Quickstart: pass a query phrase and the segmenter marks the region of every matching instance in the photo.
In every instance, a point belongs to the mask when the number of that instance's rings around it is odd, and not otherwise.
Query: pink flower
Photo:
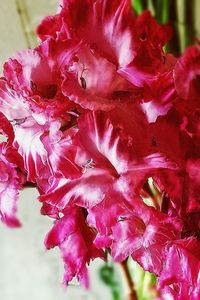
[[[61,180],[55,179],[45,195],[40,195],[40,201],[48,203],[55,206],[59,209],[63,209],[71,203],[75,203],[86,208],[90,211],[89,217],[94,221],[94,227],[101,223],[99,230],[104,230],[102,226],[110,226],[118,220],[119,215],[134,205],[134,201],[140,196],[140,191],[143,185],[152,172],[163,168],[172,169],[177,168],[174,164],[166,160],[164,155],[154,152],[147,152],[147,148],[143,150],[143,143],[137,143],[143,131],[142,120],[143,114],[140,115],[136,108],[136,119],[128,129],[128,121],[129,111],[123,113],[126,117],[123,123],[114,112],[108,113],[98,112],[88,113],[78,119],[79,130],[74,139],[72,150],[77,145],[76,155],[74,159],[75,164],[82,168],[82,176],[68,180],[61,178]],[[151,145],[151,137],[145,141]],[[140,117],[141,123],[135,122]],[[117,205],[114,200],[117,199]],[[87,132],[87,137],[84,133]]]
[[[58,142],[62,136],[61,128],[69,127],[73,126],[78,114],[73,112],[79,107],[62,94],[61,89],[62,78],[61,73],[61,68],[64,68],[65,64],[70,61],[73,56],[73,49],[72,42],[57,42],[50,40],[40,45],[37,49],[24,51],[18,53],[4,65],[4,71],[7,81],[1,79],[0,99],[1,109],[13,125],[15,134],[14,145],[23,157],[29,181],[35,181],[41,168],[47,163],[48,157],[47,148],[49,147],[48,144]],[[45,141],[46,145],[41,141]]]
[[[199,95],[200,77],[200,51],[198,47],[199,46],[190,46],[186,51],[178,60],[175,67],[174,71],[174,75],[175,85],[178,93],[182,98],[187,100],[192,99],[198,99]]]
[[[140,205],[136,209],[126,216],[126,215],[119,218],[118,223],[113,227],[111,251],[113,258],[117,261],[124,261],[129,255],[135,260],[146,270],[159,275],[162,269],[163,263],[165,256],[164,250],[166,245],[171,241],[180,237],[180,228],[178,228],[175,220],[170,220],[163,214],[149,207]]]
[[[42,40],[51,37],[64,40],[67,39],[80,40],[87,44],[91,50],[95,55],[99,55],[115,65],[119,74],[124,77],[136,86],[144,86],[156,75],[158,71],[163,69],[163,53],[162,48],[171,36],[171,31],[168,26],[162,26],[157,24],[153,17],[147,11],[140,17],[136,18],[131,8],[130,0],[113,0],[109,1],[105,0],[88,0],[84,2],[71,0],[64,0],[61,4],[61,9],[55,17],[48,17],[44,19],[38,28],[38,33]],[[54,23],[53,27],[50,25]]]
[[[69,112],[77,107],[62,94],[61,85],[63,80],[61,71],[73,62],[74,52],[80,47],[72,41],[61,42],[61,41],[48,40],[43,43],[33,50],[26,50],[17,53],[4,64],[4,75],[11,89],[18,93],[24,100],[31,109],[33,115],[40,124],[56,118],[67,122],[70,118]]]
[[[140,86],[144,87],[147,85],[151,84],[151,82],[154,78],[156,76],[164,70],[166,61],[165,60],[165,55],[163,51],[163,47],[168,40],[170,39],[171,35],[171,28],[167,25],[163,26],[158,24],[148,11],[144,11],[138,18],[137,17],[133,28],[136,34],[134,41],[134,57],[131,62],[119,67],[119,74],[128,80],[133,84],[140,87]]]
[[[163,295],[164,296],[171,295],[175,300],[184,299],[188,299],[195,300],[199,299],[200,295],[200,258],[199,254],[200,246],[199,242],[194,238],[189,238],[187,239],[179,240],[175,243],[171,244],[166,248],[165,257],[165,262],[163,266],[163,270],[159,279],[159,287]]]
[[[60,220],[56,221],[55,225],[47,235],[45,240],[45,244],[48,249],[57,246],[60,248],[64,262],[65,266],[64,284],[67,284],[76,275],[78,279],[84,286],[88,287],[89,284],[87,271],[86,264],[89,264],[90,260],[99,257],[103,258],[104,254],[102,250],[98,250],[94,245],[93,242],[96,234],[93,229],[88,226],[85,221],[84,215],[84,211],[80,208],[74,207],[67,207],[62,211],[64,215]]]
[[[81,40],[90,45],[91,49],[97,50],[98,53],[104,57],[109,57],[109,61],[122,65],[128,64],[134,58],[134,46],[132,43],[134,36],[133,26],[135,17],[132,12],[129,0],[106,1],[104,0],[97,1],[91,0],[84,1],[64,0],[61,4],[62,9],[54,18],[56,22],[55,31],[49,30],[49,22],[52,22],[52,18],[47,17],[38,28],[39,35],[43,40],[50,36],[57,37],[64,39],[69,39],[71,38]]]
[[[191,47],[178,59],[163,52],[163,47],[170,37],[171,33],[169,26],[159,25],[147,10],[137,18],[133,13],[130,0],[62,0],[56,16],[45,18],[38,28],[38,33],[43,42],[35,49],[18,52],[4,64],[4,78],[0,78],[0,131],[6,140],[0,144],[0,216],[3,222],[12,227],[21,225],[16,216],[18,194],[24,183],[31,181],[39,191],[39,199],[42,203],[41,213],[54,219],[55,223],[45,239],[45,244],[48,249],[58,246],[61,251],[65,267],[64,283],[66,284],[75,276],[86,286],[88,286],[87,264],[97,257],[104,257],[103,248],[107,249],[116,261],[122,261],[131,255],[143,268],[159,276],[160,297],[176,299],[199,299],[199,236],[200,222],[199,187],[200,143],[199,94],[200,58],[198,45]],[[151,178],[153,189],[147,188]]]
[[[111,110],[120,104],[131,100],[133,101],[139,95],[140,91],[138,90],[116,72],[116,66],[108,61],[108,60],[102,57],[97,53],[92,53],[90,49],[86,46],[82,46],[79,51],[76,52],[76,60],[70,68],[65,77],[62,87],[63,94],[76,103],[82,106],[83,108],[93,110]]]

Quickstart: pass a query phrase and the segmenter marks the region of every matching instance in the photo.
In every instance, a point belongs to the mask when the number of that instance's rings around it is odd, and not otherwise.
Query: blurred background
[[[91,291],[85,291],[75,282],[71,283],[66,291],[61,286],[63,271],[63,266],[58,249],[46,251],[43,244],[43,239],[45,235],[52,226],[52,220],[40,215],[40,204],[36,201],[37,195],[34,189],[28,188],[21,195],[19,203],[19,217],[23,224],[21,229],[10,230],[0,223],[0,299],[3,300],[56,300],[123,300],[126,292],[126,287],[123,283],[119,266],[113,266],[112,262],[106,265],[102,262],[97,260],[89,267],[91,282]],[[54,14],[59,1],[57,0],[0,0],[0,66],[2,75],[2,65],[15,51],[33,47],[38,43],[35,33],[36,26],[45,15]],[[200,20],[198,16],[200,9],[200,0],[132,0],[136,13],[140,13],[145,9],[150,9],[160,23],[166,23],[170,21],[173,25],[175,33],[171,45],[168,46],[174,53],[178,54],[182,52],[185,47],[194,42],[195,38],[200,38]],[[150,277],[139,269],[137,269],[135,281],[139,291],[142,285],[140,300],[149,300],[154,298],[148,291],[144,296],[144,285],[148,286],[154,278]],[[132,269],[137,268],[133,264]]]

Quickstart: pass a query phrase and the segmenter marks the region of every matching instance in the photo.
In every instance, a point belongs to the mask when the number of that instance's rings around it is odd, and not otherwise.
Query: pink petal
[[[198,299],[200,295],[200,290],[199,288],[200,284],[199,280],[200,268],[200,259],[199,255],[200,251],[200,244],[196,239],[191,237],[187,239],[179,240],[177,242],[173,243],[167,247],[165,254],[166,260],[164,265],[163,270],[159,279],[159,286],[161,290],[166,286],[170,286],[174,295],[175,295],[175,299],[186,299],[186,294],[188,299]]]
[[[23,158],[24,162],[24,166],[27,172],[27,180],[34,182],[39,173],[39,171],[46,162],[47,158],[47,152],[41,140],[41,138],[45,131],[44,127],[36,123],[33,118],[29,117],[23,124],[15,126],[15,140],[14,144],[20,154]]]
[[[88,0],[83,3],[81,0],[76,1],[71,0],[69,1],[63,1],[60,13],[55,16],[53,20],[55,28],[54,30],[49,30],[52,22],[52,18],[46,18],[41,24],[38,29],[38,33],[42,39],[46,39],[49,35],[54,37],[58,36],[62,39],[77,38],[84,41],[91,46],[91,49],[96,49],[101,52],[101,54],[112,62],[122,65],[127,64],[133,59],[134,53],[132,42],[133,37],[132,36],[134,31],[132,31],[134,18],[131,8],[129,0],[119,1],[121,0],[109,1],[102,0],[100,1]],[[103,16],[100,18],[97,16]]]
[[[174,72],[174,76],[175,84],[178,94],[184,99],[193,99],[198,98],[200,90],[199,91],[200,81],[200,53],[199,48],[195,46],[190,46],[186,51],[178,60],[175,66]]]
[[[63,211],[64,215],[61,219],[56,222],[54,226],[51,230],[46,237],[45,242],[47,249],[58,245],[61,251],[63,259],[65,265],[64,284],[68,284],[69,280],[70,282],[75,275],[77,278],[85,287],[88,287],[89,283],[87,271],[86,264],[89,264],[90,260],[99,257],[103,258],[103,251],[97,249],[93,244],[94,239],[95,235],[91,228],[89,228],[85,222],[81,209],[77,208],[68,208]]]
[[[1,172],[0,181],[0,217],[1,221],[5,223],[7,226],[12,227],[17,227],[21,226],[20,222],[16,216],[17,208],[17,202],[19,194],[19,191],[21,188],[20,180],[18,176],[17,170],[17,166],[11,162],[7,160],[6,153],[8,149],[9,151],[9,146],[6,145],[6,143],[2,143],[1,145],[0,143],[0,168]]]
[[[169,110],[173,107],[176,96],[174,85],[174,82],[172,77],[172,73],[164,73],[156,78],[150,85],[150,88],[146,88],[144,97],[144,101],[141,105],[142,109],[146,115],[149,122],[155,122],[158,117],[166,115]]]
[[[30,115],[28,102],[26,104],[22,96],[20,95],[15,91],[11,89],[5,80],[0,79],[0,108],[2,113],[6,116],[8,120],[14,123],[16,123],[24,120]]]
[[[110,110],[116,106],[121,102],[129,101],[134,91],[135,93],[134,87],[121,77],[116,71],[116,66],[111,63],[97,54],[93,54],[88,47],[83,47],[76,53],[77,61],[73,65],[67,75],[62,87],[62,91],[68,98],[76,103],[80,104],[83,108],[93,110]]]
[[[141,208],[137,208],[137,211],[130,213],[129,216],[123,218],[117,223],[113,229],[113,233],[112,235],[113,239],[112,250],[112,255],[116,261],[122,261],[130,255],[146,270],[153,272],[158,275],[162,269],[162,261],[164,257],[163,251],[165,246],[170,240],[173,240],[180,235],[179,234],[170,222],[166,219],[165,215],[155,211],[152,208],[140,205]]]

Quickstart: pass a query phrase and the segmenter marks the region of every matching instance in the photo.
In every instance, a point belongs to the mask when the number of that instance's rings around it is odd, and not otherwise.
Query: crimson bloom
[[[54,225],[45,238],[45,244],[48,249],[59,246],[65,266],[64,285],[75,277],[87,287],[89,283],[87,267],[91,260],[99,257],[104,259],[104,249],[108,251],[115,261],[121,262],[130,256],[140,264],[144,269],[154,273],[158,278],[159,297],[175,299],[199,299],[199,269],[200,205],[199,201],[200,185],[199,175],[200,155],[200,117],[199,94],[200,58],[199,45],[191,47],[178,59],[162,50],[171,35],[171,30],[168,25],[159,25],[147,10],[137,18],[131,9],[131,0],[61,0],[56,16],[47,17],[42,21],[37,31],[42,43],[34,49],[24,50],[13,55],[4,65],[3,71],[4,75],[0,80],[0,132],[6,140],[0,143],[0,216],[2,221],[12,228],[21,225],[16,216],[19,190],[25,185],[32,183],[37,188],[40,195],[39,200],[42,204],[41,213],[54,219]]]

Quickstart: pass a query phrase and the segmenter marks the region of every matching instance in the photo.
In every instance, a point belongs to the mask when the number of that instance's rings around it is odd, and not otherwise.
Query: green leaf
[[[156,3],[155,10],[156,8],[156,18],[159,23],[164,24],[169,22],[170,3],[170,0],[157,0]]]
[[[150,12],[151,12],[152,16],[155,16],[155,9],[154,5],[153,0],[147,0],[147,7]]]
[[[106,262],[105,265],[102,266],[99,271],[100,277],[103,282],[107,285],[111,285],[110,286],[114,284],[115,283],[114,278],[114,270],[113,266],[109,266]]]
[[[100,279],[111,289],[112,296],[113,300],[119,300],[121,299],[120,282],[119,283],[116,277],[115,270],[115,269],[113,264],[109,264],[106,262],[99,270]]]

